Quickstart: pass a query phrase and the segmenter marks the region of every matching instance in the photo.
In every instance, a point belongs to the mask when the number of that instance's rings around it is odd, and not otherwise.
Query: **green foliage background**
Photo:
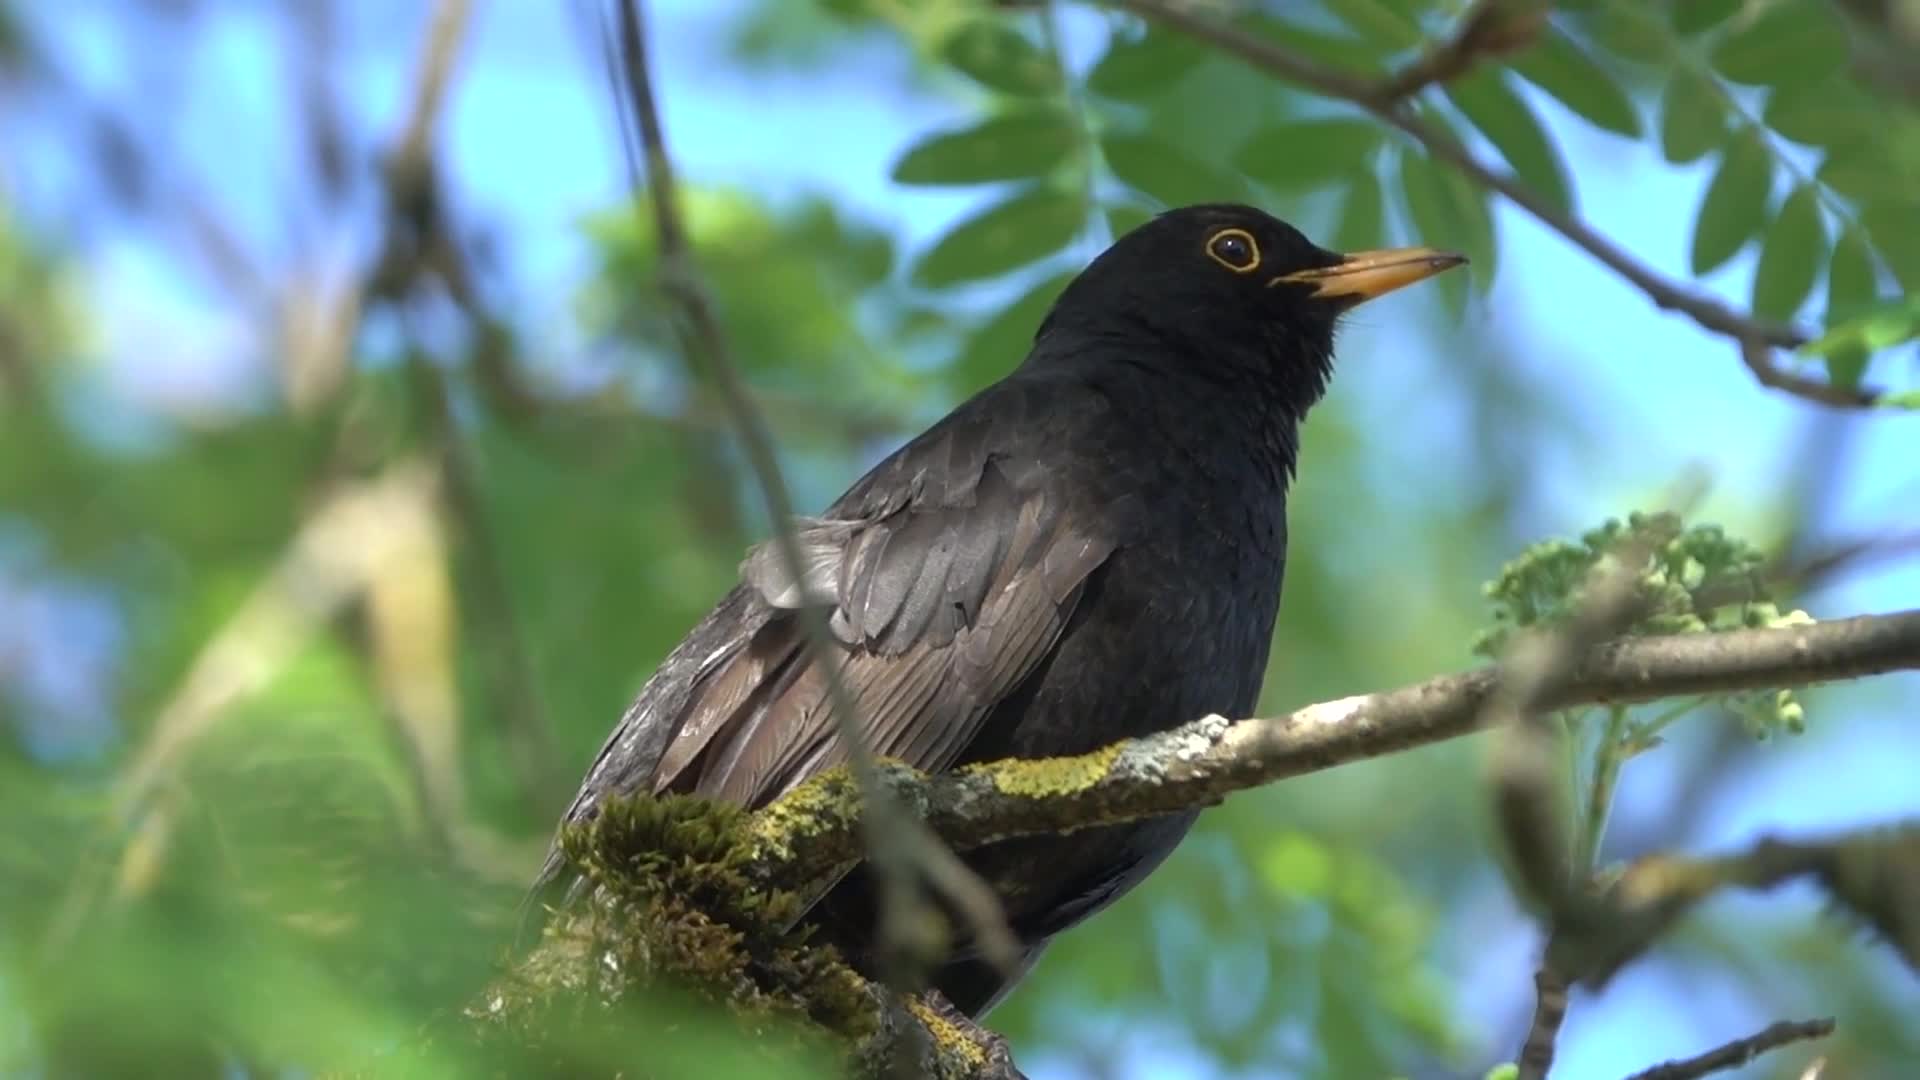
[[[336,356],[295,330],[325,320],[339,294],[290,272],[261,298],[227,294],[208,250],[177,236],[179,270],[265,329],[243,408],[130,411],[113,389],[85,229],[0,189],[0,619],[33,588],[112,611],[111,661],[96,665],[111,726],[62,755],[50,733],[74,721],[26,690],[24,654],[0,662],[0,1076],[249,1075],[377,1061],[449,1019],[500,960],[549,826],[592,751],[651,667],[731,581],[739,555],[767,529],[708,375],[679,355],[646,217],[612,201],[581,219],[582,273],[563,285],[575,362],[563,362],[490,270],[481,230],[453,229],[484,285],[477,300],[429,272],[365,293]],[[1542,344],[1460,332],[1509,267],[1511,217],[1488,192],[1353,106],[1286,87],[1174,34],[1094,8],[834,0],[746,5],[727,24],[734,70],[799,81],[869,58],[873,92],[940,99],[949,115],[893,154],[895,185],[979,193],[952,225],[924,244],[827,193],[790,198],[692,176],[687,220],[740,361],[771,418],[802,506],[820,506],[879,454],[1015,364],[1049,300],[1097,244],[1165,206],[1218,198],[1258,201],[1339,248],[1427,241],[1468,251],[1474,267],[1396,309],[1451,359],[1433,407],[1457,414],[1465,473],[1431,489],[1419,449],[1385,452],[1355,401],[1337,393],[1310,421],[1282,619],[1262,707],[1275,710],[1463,667],[1489,614],[1478,585],[1541,530],[1572,534],[1654,491],[1589,493],[1574,518],[1542,517],[1533,466],[1542,452],[1590,463],[1613,454],[1607,422],[1504,354]],[[1481,803],[1481,746],[1463,741],[1234,798],[1141,890],[1056,946],[1029,984],[991,1017],[1039,1074],[1128,1076],[1103,1054],[1163,1044],[1203,1075],[1463,1075],[1509,1056],[1523,1020],[1526,927],[1507,899]],[[1561,3],[1532,44],[1419,94],[1415,107],[1562,213],[1579,215],[1587,192],[1561,131],[1639,142],[1712,172],[1685,248],[1695,275],[1752,258],[1751,310],[1822,331],[1794,365],[1843,387],[1867,381],[1910,396],[1920,298],[1920,119],[1896,33],[1854,7],[1806,0]],[[1735,981],[1761,1013],[1838,1013],[1832,1075],[1893,1076],[1920,1057],[1911,992],[1845,929],[1757,906],[1715,912],[1678,936],[1668,962]],[[164,126],[117,128],[63,68],[43,12],[0,3],[0,79],[10,115],[36,118],[100,186],[92,213],[144,223],[180,220]],[[1325,0],[1233,11],[1233,25],[1359,76],[1382,76],[1444,38],[1463,7],[1448,0]],[[744,1048],[720,1019],[665,992],[639,1023],[575,1051],[574,1064],[644,1059],[668,1075],[799,1075]],[[1721,783],[1757,755],[1733,719],[1708,715],[1670,737],[1675,791]],[[1721,496],[1713,509],[1782,551],[1818,531],[1819,501],[1789,487]],[[358,191],[333,200],[316,159],[287,153],[298,209],[367,229],[371,164],[348,155]],[[129,4],[95,14],[124,33],[210,34],[231,4],[179,15]],[[1620,855],[1686,839],[1704,804],[1635,813]],[[1729,344],[1717,353],[1629,362],[1711,365],[1730,387],[1750,379]],[[408,1066],[452,1076],[477,1069],[448,1038]],[[1810,696],[1836,730],[1863,694]],[[358,516],[328,509],[356,494],[388,498]],[[396,125],[353,133],[368,160]],[[419,35],[411,15],[368,17],[372,26]],[[1702,1025],[1699,1047],[1741,1033]]]

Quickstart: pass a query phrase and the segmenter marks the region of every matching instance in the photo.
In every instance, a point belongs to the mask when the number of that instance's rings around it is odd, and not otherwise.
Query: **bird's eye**
[[[1207,243],[1206,252],[1212,259],[1236,273],[1247,273],[1257,268],[1261,260],[1257,243],[1252,235],[1244,230],[1235,227],[1218,231],[1211,235]]]

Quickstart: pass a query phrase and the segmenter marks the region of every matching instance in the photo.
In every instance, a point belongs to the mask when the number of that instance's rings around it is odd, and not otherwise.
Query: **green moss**
[[[582,967],[595,973],[601,997],[619,997],[625,980],[666,980],[728,1005],[745,1019],[802,1018],[853,1041],[869,1037],[877,1024],[866,983],[829,946],[809,943],[806,929],[792,929],[803,908],[797,893],[765,886],[758,872],[762,846],[752,815],[738,807],[683,795],[607,800],[592,821],[569,828],[562,838],[563,851],[595,887],[591,906],[556,932],[588,939],[594,959]]]
[[[1038,798],[1070,794],[1084,790],[1108,776],[1122,746],[1117,743],[1090,753],[1071,757],[1044,759],[1010,759],[983,763],[966,767],[961,773],[985,775],[1000,793],[1014,796]]]
[[[789,862],[795,858],[795,844],[831,831],[853,836],[855,831],[847,827],[859,820],[860,792],[851,768],[841,765],[813,777],[753,815],[752,828],[762,856]],[[823,852],[824,861],[838,861]]]
[[[976,1072],[987,1064],[987,1056],[985,1050],[969,1031],[930,1006],[919,996],[905,998],[905,1008],[925,1029],[933,1042],[936,1060],[961,1064],[970,1072]]]

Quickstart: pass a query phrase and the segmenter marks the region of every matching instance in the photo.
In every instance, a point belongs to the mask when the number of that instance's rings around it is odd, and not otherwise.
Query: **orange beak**
[[[1423,247],[1359,251],[1345,255],[1341,262],[1331,266],[1298,271],[1274,278],[1268,286],[1286,283],[1312,286],[1312,296],[1322,298],[1353,298],[1355,304],[1376,298],[1468,262],[1464,255]]]

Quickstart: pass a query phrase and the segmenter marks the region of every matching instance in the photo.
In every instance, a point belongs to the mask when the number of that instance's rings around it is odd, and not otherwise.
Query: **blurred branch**
[[[431,152],[431,136],[437,125],[455,60],[465,39],[471,13],[471,0],[439,0],[434,9],[414,83],[410,106],[392,160],[399,167],[424,165]]]
[[[617,2],[617,54],[644,162],[633,163],[635,189],[645,188],[660,249],[660,288],[681,307],[684,318],[677,323],[686,353],[705,359],[721,392],[774,525],[777,551],[792,581],[806,582],[805,562],[793,525],[794,513],[767,429],[731,356],[726,337],[699,271],[680,216],[676,177],[652,87],[645,22],[637,0]],[[835,724],[862,794],[861,833],[880,882],[882,957],[892,970],[888,982],[903,990],[918,980],[905,972],[914,925],[925,925],[921,884],[932,885],[953,902],[987,957],[1010,972],[1019,952],[995,894],[913,818],[900,812],[878,781],[876,763],[857,720],[853,698],[845,684],[821,605],[808,603],[798,611],[812,658],[825,676]]]
[[[1801,1021],[1780,1021],[1753,1035],[1738,1039],[1703,1054],[1687,1059],[1671,1061],[1634,1074],[1626,1080],[1695,1080],[1715,1072],[1742,1067],[1762,1054],[1794,1043],[1827,1037],[1834,1031],[1835,1023],[1831,1018]]]
[[[1743,362],[1763,385],[1838,408],[1876,405],[1880,395],[1871,390],[1841,388],[1785,372],[1773,362],[1773,349],[1796,349],[1811,338],[1795,327],[1763,321],[1665,278],[1585,222],[1553,206],[1512,177],[1485,164],[1450,133],[1420,117],[1397,92],[1399,79],[1375,84],[1199,12],[1191,0],[1102,0],[1107,6],[1131,12],[1207,43],[1259,70],[1322,95],[1353,103],[1421,144],[1432,158],[1449,164],[1485,188],[1499,193],[1642,291],[1657,307],[1686,315],[1704,329],[1730,338],[1740,349]]]
[[[1707,898],[1726,888],[1764,890],[1797,878],[1813,878],[1835,903],[1870,928],[1920,974],[1920,821],[1890,827],[1865,829],[1819,841],[1790,841],[1766,838],[1749,849],[1730,855],[1697,858],[1660,854],[1642,858],[1627,868],[1590,906],[1563,925],[1552,948],[1559,965],[1583,983],[1597,987],[1646,949],[1681,917]]]
[[[471,12],[471,0],[438,0],[433,10],[399,127],[381,165],[381,219],[377,255],[350,288],[341,288],[319,312],[291,324],[300,336],[292,339],[310,347],[284,350],[286,363],[302,365],[285,373],[289,398],[297,410],[308,410],[331,398],[342,384],[365,309],[376,300],[398,300],[430,267],[453,281],[459,279],[457,254],[442,250],[452,245],[434,172],[432,136],[437,126],[458,53],[467,36]]]
[[[460,49],[471,27],[471,0],[439,0],[428,25],[404,117],[383,166],[383,221],[379,253],[356,288],[343,292],[334,313],[336,328],[325,340],[337,348],[340,365],[355,337],[363,304],[384,303],[401,309],[403,325],[412,326],[403,307],[419,286],[437,280],[470,324],[470,357],[481,387],[498,391],[506,416],[516,416],[534,397],[507,373],[502,344],[509,333],[481,302],[437,176],[433,142]],[[553,802],[565,780],[506,577],[503,554],[489,519],[476,461],[455,415],[448,375],[417,348],[409,352],[409,365],[438,449],[444,498],[473,557],[481,622],[501,656],[488,669],[519,784],[536,806]]]
[[[1920,64],[1914,60],[1920,53],[1920,7],[1911,0],[1836,0],[1836,4],[1859,29],[1852,36],[1852,65],[1869,82],[1913,102],[1920,102]]]
[[[1502,661],[1509,674],[1486,709],[1482,724],[1502,733],[1494,755],[1494,801],[1497,821],[1525,896],[1548,910],[1552,927],[1583,896],[1591,877],[1598,835],[1571,852],[1566,847],[1561,793],[1553,772],[1554,735],[1547,725],[1546,704],[1572,676],[1581,654],[1632,625],[1641,614],[1638,571],[1664,537],[1652,530],[1628,534],[1592,571],[1585,601],[1572,619],[1555,632],[1520,637]],[[1568,1011],[1568,975],[1549,950],[1535,975],[1536,1006],[1518,1063],[1518,1080],[1545,1080],[1554,1059],[1558,1033]],[[1620,750],[1614,745],[1603,745],[1589,800],[1589,813],[1605,811]]]
[[[1517,1077],[1522,1078],[1542,1078],[1548,1075],[1556,1054],[1557,1038],[1569,1007],[1569,987],[1567,981],[1553,968],[1543,965],[1534,973],[1535,1008],[1517,1060]]]
[[[1920,531],[1840,541],[1811,552],[1804,559],[1782,565],[1775,574],[1776,578],[1798,588],[1806,588],[1825,583],[1842,572],[1854,571],[1873,564],[1920,556]]]
[[[1374,99],[1392,104],[1415,95],[1430,86],[1462,77],[1483,61],[1529,47],[1546,26],[1551,4],[1545,0],[1476,0],[1461,19],[1453,35],[1374,87]]]
[[[124,822],[141,809],[183,750],[206,732],[229,705],[261,687],[281,670],[307,635],[333,617],[393,558],[409,553],[431,527],[431,498],[437,480],[420,461],[403,461],[375,480],[334,493],[305,523],[278,564],[198,654],[177,690],[160,712],[147,739],[120,777],[115,802],[118,817]]]
[[[184,754],[211,731],[230,708],[278,677],[309,639],[376,582],[395,560],[408,561],[430,540],[434,473],[419,461],[404,461],[373,480],[334,492],[305,522],[277,564],[198,653],[115,784],[111,812],[103,828],[108,837],[126,837],[114,869],[114,894],[123,900],[144,894],[166,862],[180,790],[169,782]],[[58,955],[91,912],[100,882],[83,872],[46,942],[48,959]],[[423,793],[426,802],[445,790],[429,784]],[[442,824],[445,816],[428,807],[433,825]]]
[[[473,599],[498,656],[487,668],[487,678],[512,751],[509,757],[524,794],[539,808],[564,802],[567,782],[553,734],[553,726],[537,687],[534,664],[514,601],[504,552],[491,521],[473,452],[459,428],[447,375],[416,349],[410,351],[410,365],[429,407],[429,425],[436,435],[445,501],[462,526],[461,534],[471,552],[476,586]]]

